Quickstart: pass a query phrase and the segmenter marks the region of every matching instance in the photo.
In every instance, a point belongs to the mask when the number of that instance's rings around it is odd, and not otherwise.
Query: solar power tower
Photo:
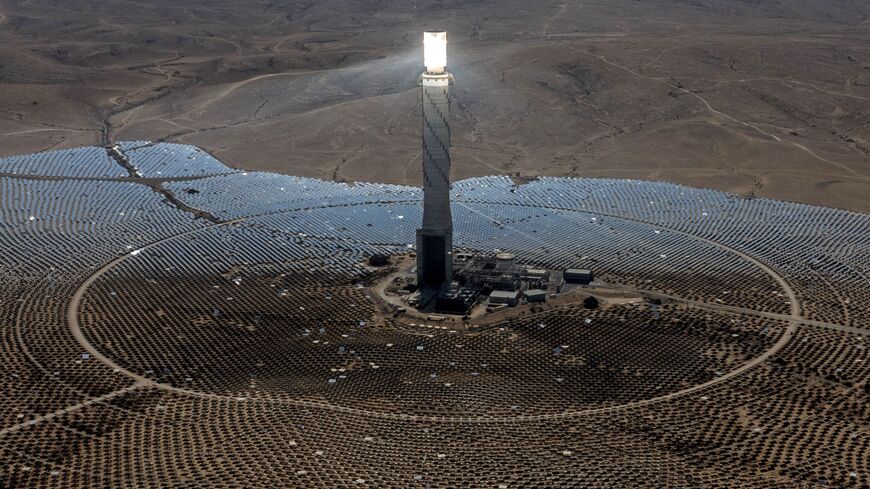
[[[417,230],[417,283],[422,289],[439,290],[450,284],[452,277],[452,218],[450,204],[450,160],[449,94],[448,90],[452,76],[446,71],[446,32],[424,32],[424,56],[425,72],[421,75],[423,123],[422,127],[423,183],[424,207],[422,228]]]

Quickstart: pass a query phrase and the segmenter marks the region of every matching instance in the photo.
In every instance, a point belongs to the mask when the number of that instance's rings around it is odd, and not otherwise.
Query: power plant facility
[[[515,254],[497,251],[494,257],[478,254],[460,254],[454,261],[453,246],[453,227],[450,197],[451,144],[449,87],[455,80],[447,70],[447,33],[442,31],[428,31],[423,34],[424,72],[420,75],[422,122],[423,212],[422,227],[416,231],[416,283],[413,287],[418,291],[409,299],[409,303],[421,309],[465,315],[484,296],[491,307],[516,306],[523,297],[523,290],[535,290],[530,296],[533,302],[545,302],[547,293],[555,294],[561,291],[565,282],[562,273],[529,266],[517,265]],[[592,273],[587,269],[581,278],[576,270],[568,270],[566,275],[572,283],[588,283],[592,281]]]

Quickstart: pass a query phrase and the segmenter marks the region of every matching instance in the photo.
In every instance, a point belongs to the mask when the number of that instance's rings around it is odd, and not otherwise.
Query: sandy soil
[[[450,32],[450,66],[457,79],[454,93],[454,179],[489,174],[558,175],[652,179],[870,212],[870,6],[862,0],[739,1],[735,0],[568,1],[368,0],[272,1],[0,0],[0,154],[6,155],[127,139],[163,140],[201,145],[231,166],[334,179],[379,181],[417,185],[421,181],[417,79],[420,69],[420,31],[437,26]]]

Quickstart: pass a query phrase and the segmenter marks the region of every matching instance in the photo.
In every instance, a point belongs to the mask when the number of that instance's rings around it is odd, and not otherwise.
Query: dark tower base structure
[[[422,92],[422,104],[423,202],[424,207],[422,228],[417,230],[417,281],[420,288],[431,291],[442,291],[450,285],[452,278],[452,218],[450,204],[450,174],[451,162],[449,150],[451,137],[449,124],[450,110],[449,87],[452,77],[446,70],[446,32],[425,32],[424,43],[426,70],[421,76]]]
[[[418,286],[428,289],[441,289],[452,282],[452,232],[437,232],[431,233],[423,229],[418,229],[416,234],[417,240],[417,268]]]

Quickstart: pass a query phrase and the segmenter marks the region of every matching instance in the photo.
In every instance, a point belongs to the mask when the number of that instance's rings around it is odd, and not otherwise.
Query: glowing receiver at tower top
[[[445,72],[447,63],[446,54],[447,36],[446,32],[424,32],[424,63],[426,68],[426,72],[430,74],[442,74]]]

